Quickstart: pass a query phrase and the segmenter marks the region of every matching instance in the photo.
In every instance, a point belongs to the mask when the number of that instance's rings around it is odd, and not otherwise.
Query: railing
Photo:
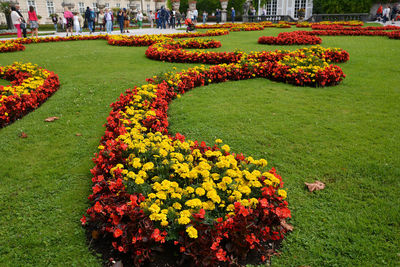
[[[369,17],[369,13],[352,13],[350,14],[315,14],[310,18],[306,21],[318,22],[323,21],[349,21],[354,20],[363,21],[363,22],[367,21]]]
[[[254,16],[250,15],[248,16],[243,16],[243,22],[250,22],[269,21],[274,22],[285,21],[291,22],[296,21],[291,16],[287,15],[268,15]]]

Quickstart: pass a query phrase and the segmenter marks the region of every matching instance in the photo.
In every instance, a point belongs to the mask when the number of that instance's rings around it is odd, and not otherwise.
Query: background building
[[[302,8],[306,9],[305,10],[305,19],[307,19],[312,16],[313,4],[313,0],[270,0],[265,6],[266,11],[268,16],[269,15],[288,15],[292,17],[293,18],[298,18],[298,10]]]

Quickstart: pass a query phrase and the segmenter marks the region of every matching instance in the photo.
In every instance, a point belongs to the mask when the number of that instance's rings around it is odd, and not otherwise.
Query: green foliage
[[[377,1],[371,0],[360,0],[356,1],[352,0],[313,0],[313,14],[334,14],[357,13],[369,13],[372,4]]]

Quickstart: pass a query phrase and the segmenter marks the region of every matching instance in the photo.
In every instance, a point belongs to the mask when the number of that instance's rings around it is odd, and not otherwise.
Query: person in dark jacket
[[[161,21],[161,27],[162,29],[166,29],[166,21],[168,17],[168,13],[165,8],[164,5],[161,9],[160,15]]]
[[[84,23],[84,27],[87,28],[89,27],[90,9],[88,6],[85,12],[84,19],[85,19]]]
[[[122,10],[123,9],[120,9],[117,14],[117,20],[119,24],[121,33],[123,33],[124,29],[124,14]]]

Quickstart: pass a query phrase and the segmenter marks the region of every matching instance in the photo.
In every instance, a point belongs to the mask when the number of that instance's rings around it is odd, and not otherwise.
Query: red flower
[[[114,237],[117,238],[123,234],[123,231],[121,229],[117,228],[116,228],[113,234]]]

